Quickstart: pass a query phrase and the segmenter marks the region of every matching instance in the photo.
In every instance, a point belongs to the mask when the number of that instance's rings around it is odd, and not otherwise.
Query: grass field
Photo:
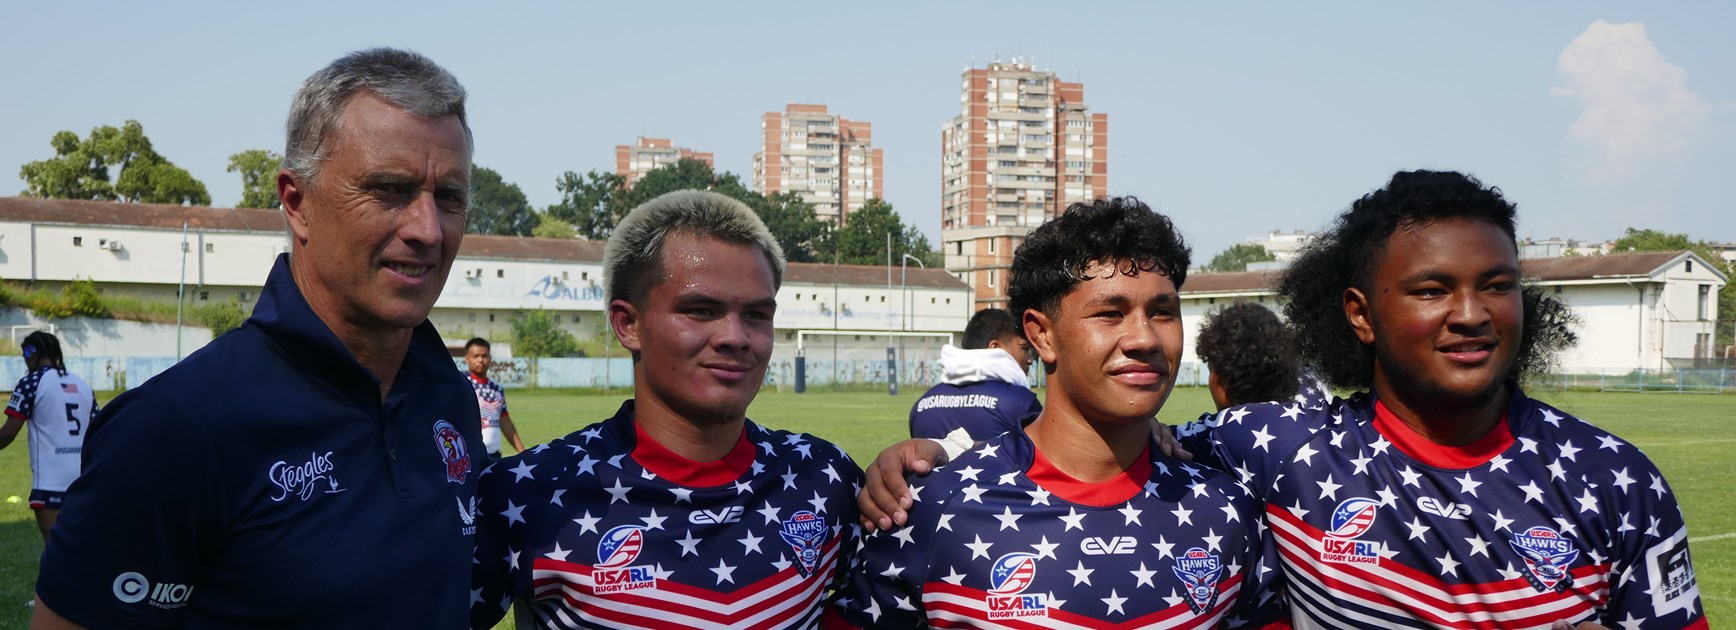
[[[1736,396],[1559,392],[1540,395],[1547,401],[1595,423],[1638,445],[1659,465],[1675,489],[1689,524],[1694,561],[1704,602],[1713,620],[1736,619],[1736,456]],[[760,395],[748,415],[766,426],[809,432],[839,444],[863,464],[882,448],[905,435],[907,412],[921,390],[907,388],[896,398],[883,392],[783,393],[768,390]],[[41,544],[27,506],[0,502],[0,627],[25,627]],[[613,414],[625,394],[589,395],[558,391],[513,390],[508,394],[513,418],[528,445],[547,441]],[[31,484],[23,439],[0,453],[0,496],[27,496]],[[1160,419],[1173,424],[1188,421],[1211,406],[1204,388],[1182,388],[1172,397]]]

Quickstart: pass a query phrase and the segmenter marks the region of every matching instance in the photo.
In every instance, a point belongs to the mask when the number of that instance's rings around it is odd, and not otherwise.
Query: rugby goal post
[[[807,388],[807,369],[806,358],[807,340],[808,336],[874,336],[939,339],[944,344],[954,343],[956,333],[932,331],[841,330],[812,330],[796,330],[795,387],[796,393],[805,393]],[[888,385],[888,394],[897,395],[899,360],[896,348],[888,346],[885,367]]]

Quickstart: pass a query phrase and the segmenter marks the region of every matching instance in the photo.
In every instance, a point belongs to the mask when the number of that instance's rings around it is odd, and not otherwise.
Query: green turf
[[[1675,489],[1689,523],[1696,568],[1705,605],[1713,619],[1736,619],[1736,537],[1700,540],[1736,531],[1736,437],[1735,396],[1550,392],[1539,396],[1640,446],[1659,465]],[[908,411],[921,389],[907,389],[897,398],[880,392],[783,393],[768,390],[759,396],[748,415],[766,426],[809,432],[837,443],[860,462],[867,462],[880,448],[904,436]],[[37,560],[42,547],[28,508],[22,503],[0,503],[0,627],[23,627],[27,622]],[[513,418],[528,444],[544,442],[610,416],[625,394],[602,395],[555,391],[512,390],[508,393]],[[22,438],[0,454],[0,496],[27,497],[29,488],[28,462]],[[1211,405],[1202,388],[1179,389],[1159,417],[1170,423],[1186,422]]]

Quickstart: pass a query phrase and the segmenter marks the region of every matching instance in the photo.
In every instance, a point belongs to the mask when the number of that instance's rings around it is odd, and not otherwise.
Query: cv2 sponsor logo
[[[1457,520],[1468,520],[1473,511],[1469,505],[1448,501],[1443,501],[1432,497],[1424,496],[1417,499],[1416,503],[1418,508],[1425,513]]]
[[[1137,547],[1137,542],[1134,538],[1122,536],[1120,537],[1087,537],[1081,540],[1079,545],[1080,551],[1086,555],[1098,556],[1103,555],[1121,555],[1134,553]]]
[[[719,510],[698,509],[688,513],[689,522],[696,525],[717,524],[727,524],[739,522],[745,511],[744,506],[730,506]]]
[[[279,461],[272,464],[268,471],[268,480],[278,488],[278,493],[270,499],[275,502],[280,502],[293,495],[304,501],[308,500],[317,490],[327,494],[343,493],[347,488],[342,488],[332,473],[335,467],[331,460],[332,451],[324,454],[312,453],[306,462],[291,464],[285,461]]]
[[[1035,554],[1016,552],[1001,556],[992,565],[988,595],[986,599],[989,619],[1012,619],[1048,615],[1047,598],[1043,593],[1023,593],[1035,580],[1037,571]]]
[[[190,585],[161,582],[153,585],[145,576],[136,572],[125,572],[117,575],[112,587],[114,596],[122,603],[133,604],[144,602],[155,607],[165,609],[174,609],[184,607],[193,595],[194,587]]]
[[[1380,542],[1357,539],[1372,528],[1378,515],[1379,503],[1373,499],[1353,497],[1340,502],[1331,515],[1330,528],[1323,537],[1320,558],[1326,562],[1345,564],[1378,564],[1382,547]]]
[[[610,593],[655,587],[656,572],[652,566],[629,566],[642,552],[644,541],[644,527],[632,525],[622,525],[613,528],[604,533],[598,545],[597,552],[599,562],[592,573],[596,593]]]

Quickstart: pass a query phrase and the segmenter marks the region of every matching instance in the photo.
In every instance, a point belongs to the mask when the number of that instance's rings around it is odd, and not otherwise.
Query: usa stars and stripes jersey
[[[1629,443],[1524,394],[1511,383],[1512,398],[1501,425],[1478,443],[1450,449],[1429,443],[1363,393],[1316,410],[1272,402],[1233,408],[1177,431],[1185,446],[1211,463],[1235,472],[1266,504],[1267,517],[1281,554],[1295,628],[1548,628],[1553,621],[1591,622],[1622,629],[1705,628],[1684,523],[1673,494],[1652,462]]]
[[[97,409],[94,393],[85,381],[74,374],[45,365],[22,378],[15,386],[5,412],[10,417],[26,421],[33,489],[52,492],[64,492],[79,475],[84,435]]]
[[[483,444],[487,453],[498,456],[502,451],[503,435],[500,426],[500,417],[508,412],[503,388],[492,380],[478,376],[474,373],[465,373],[475,392],[481,419],[481,432]]]
[[[863,476],[842,449],[812,436],[763,428],[749,420],[738,446],[721,461],[701,464],[685,460],[650,440],[633,421],[633,401],[627,401],[613,418],[494,464],[482,478],[471,602],[473,627],[492,628],[510,602],[529,607],[539,628],[807,628],[818,622],[823,596],[847,561],[857,535],[855,498]]]
[[[1100,484],[1087,484],[1067,478],[1038,453],[1023,432],[1013,431],[994,438],[926,477],[911,477],[910,494],[915,501],[906,527],[865,536],[848,581],[834,598],[834,611],[859,628],[965,627],[1000,628],[1207,628],[1253,624],[1278,616],[1277,599],[1261,583],[1278,575],[1276,566],[1261,547],[1259,505],[1246,489],[1225,474],[1158,455],[1138,462],[1124,477]]]

